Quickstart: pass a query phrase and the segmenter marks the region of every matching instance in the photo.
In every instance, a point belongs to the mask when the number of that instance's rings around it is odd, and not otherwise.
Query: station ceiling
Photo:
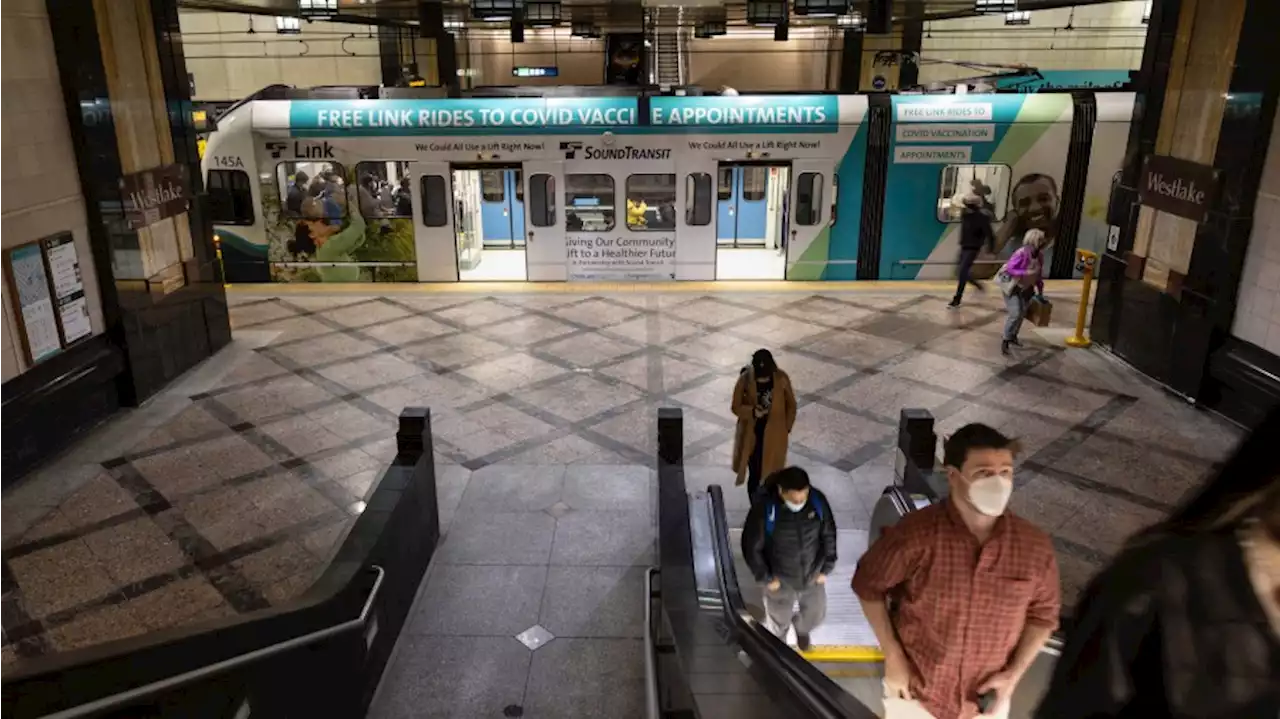
[[[713,0],[561,0],[564,22],[592,22],[603,30],[639,30],[643,26],[646,10],[660,8],[683,9],[684,13],[664,12],[657,16],[658,25],[681,23],[691,25],[703,18],[717,19],[724,18],[730,26],[745,25],[746,2],[717,2]],[[339,16],[335,20],[363,24],[415,25],[418,19],[418,0],[339,0]],[[893,0],[893,16],[896,22],[913,15],[927,21],[976,15],[973,0]],[[298,0],[179,0],[179,7],[187,9],[274,15],[298,15]],[[471,28],[494,28],[495,23],[473,20],[468,0],[442,0],[446,20]],[[1020,0],[1017,7],[1022,10],[1038,10],[1108,3],[1115,0]],[[792,26],[834,25],[833,19],[809,20],[792,16]],[[855,0],[854,9],[866,13],[867,0]]]

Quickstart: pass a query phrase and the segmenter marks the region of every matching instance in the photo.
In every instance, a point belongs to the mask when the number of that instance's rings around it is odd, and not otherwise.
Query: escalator
[[[789,635],[787,649],[798,662],[780,658],[778,665],[801,676],[785,678],[790,683],[802,683],[825,704],[821,716],[881,716],[883,663],[876,638],[849,586],[858,559],[878,534],[907,513],[927,506],[932,500],[922,494],[908,494],[901,486],[891,486],[886,489],[873,513],[871,530],[845,529],[838,532],[839,563],[828,579],[827,615],[824,624],[812,633],[812,650],[801,654],[794,648],[794,632]],[[712,541],[718,564],[732,558],[733,566],[717,566],[716,573],[721,579],[726,611],[754,634],[764,634],[752,640],[776,648],[783,644],[766,629],[760,587],[754,583],[740,551],[741,528],[728,527],[721,488],[713,485],[697,496],[705,499],[705,508],[711,515],[710,523],[716,530]],[[1028,719],[1046,690],[1058,651],[1056,642],[1049,643],[1016,690],[1009,719]],[[839,687],[840,695],[832,695],[830,688]]]

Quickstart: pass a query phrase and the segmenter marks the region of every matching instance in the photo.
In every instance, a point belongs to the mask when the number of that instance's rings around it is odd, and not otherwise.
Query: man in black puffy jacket
[[[825,583],[837,560],[837,532],[832,510],[823,494],[811,486],[807,473],[799,467],[787,467],[766,478],[767,494],[765,500],[754,504],[748,515],[742,537],[742,553],[756,580],[764,585],[764,605],[773,631],[783,640],[794,622],[798,647],[804,652],[810,648],[810,633],[825,619],[826,607]],[[799,613],[794,613],[798,601]]]

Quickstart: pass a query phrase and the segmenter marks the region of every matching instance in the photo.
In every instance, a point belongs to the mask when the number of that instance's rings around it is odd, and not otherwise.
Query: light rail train
[[[958,199],[977,185],[996,220],[997,253],[984,259],[988,274],[1032,226],[1055,237],[1051,277],[1073,276],[1075,248],[1104,252],[1113,229],[1107,223],[1108,201],[1126,150],[1134,99],[1130,92],[938,95],[560,96],[450,99],[333,99],[291,90],[288,99],[247,99],[220,117],[202,158],[205,184],[229,282],[531,280],[942,279],[954,276],[959,230]]]

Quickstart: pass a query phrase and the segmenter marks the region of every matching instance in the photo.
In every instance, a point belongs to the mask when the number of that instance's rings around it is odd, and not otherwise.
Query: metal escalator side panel
[[[782,683],[813,716],[825,719],[874,719],[877,715],[864,704],[842,690],[839,685],[793,651],[748,612],[738,582],[722,490],[718,485],[711,485],[707,491],[709,501],[707,507],[716,545],[717,573],[721,580],[726,624],[749,659]]]

